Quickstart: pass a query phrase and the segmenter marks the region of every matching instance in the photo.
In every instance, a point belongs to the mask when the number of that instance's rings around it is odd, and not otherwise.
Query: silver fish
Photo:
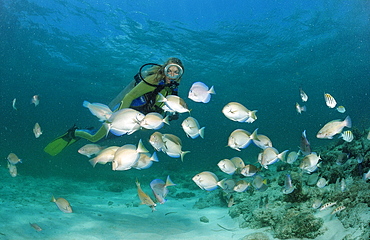
[[[14,165],[8,162],[7,165],[9,172],[12,177],[16,177],[17,175],[17,169],[16,165]]]
[[[220,161],[219,160],[218,164],[217,164],[221,171],[222,171],[230,175],[233,175],[237,169],[233,162],[231,160],[227,159],[224,159]]]
[[[99,103],[91,103],[87,101],[83,101],[83,106],[89,109],[92,114],[98,118],[99,118],[99,121],[105,121],[109,119],[113,113],[110,108],[106,105]]]
[[[324,93],[325,102],[326,104],[329,108],[333,108],[335,107],[337,103],[335,99],[330,94],[326,93]]]
[[[39,105],[40,99],[39,100],[39,95],[34,95],[31,100],[31,104],[34,104],[35,106],[35,107]]]
[[[149,153],[140,153],[140,156],[137,162],[131,167],[133,168],[141,170],[142,169],[146,169],[150,167],[154,163],[152,162],[157,162],[159,161],[157,156],[155,151],[151,156]]]
[[[104,123],[107,129],[107,135],[109,131],[113,133],[114,135],[119,136],[124,135],[122,134],[127,134],[129,135],[138,130],[141,128],[140,123],[143,119],[144,119],[145,115],[138,111],[134,109],[128,108],[124,108],[113,113],[109,119]]]
[[[195,118],[191,117],[189,117],[185,119],[181,124],[182,127],[187,136],[192,138],[193,139],[198,138],[196,137],[201,136],[201,138],[204,138],[204,131],[205,127],[200,128],[200,126],[198,122]]]
[[[150,137],[149,141],[150,143],[156,151],[164,151],[165,147],[165,145],[163,141],[163,135],[159,132],[154,132]]]
[[[267,179],[262,178],[261,176],[257,174],[254,178],[253,182],[252,183],[253,187],[255,187],[255,189],[261,191],[265,191],[267,188]]]
[[[288,155],[286,161],[288,162],[286,163],[292,164],[296,161],[299,155],[300,154],[295,151],[291,151]]]
[[[233,179],[228,179],[226,178],[218,182],[218,185],[222,188],[225,193],[232,193],[234,190],[235,184],[236,186],[236,181]]]
[[[33,132],[35,136],[35,138],[39,138],[41,136],[42,132],[41,128],[39,124],[40,123],[37,123],[34,125]]]
[[[323,177],[319,179],[316,184],[318,186],[316,187],[323,188],[328,184],[328,181],[324,178]]]
[[[167,188],[168,186],[172,186],[177,185],[173,183],[169,176],[167,176],[166,182],[160,179],[153,179],[155,180],[151,181],[150,186],[152,190],[155,197],[160,204],[162,204],[167,201],[166,200],[165,197],[166,197],[169,191]]]
[[[234,164],[237,169],[237,172],[240,173],[241,169],[243,169],[245,166],[245,164],[243,160],[239,157],[234,157],[229,160]]]
[[[205,171],[195,175],[192,179],[200,188],[204,190],[209,191],[215,190],[218,186],[218,182],[219,182],[218,178],[214,173],[207,171]]]
[[[346,110],[344,106],[339,106],[335,109],[340,113],[342,113],[346,112]]]
[[[156,208],[155,210],[156,205],[153,201],[142,189],[138,180],[136,180],[136,183],[138,195],[141,202],[141,204],[149,206],[152,210],[152,212],[156,210]]]
[[[307,102],[308,98],[307,94],[304,92],[302,88],[299,89],[300,93],[300,96],[303,102]]]
[[[110,147],[103,149],[97,156],[92,159],[89,160],[90,163],[94,168],[97,163],[101,164],[105,164],[108,162],[112,162],[114,158],[116,152],[119,147],[117,146],[110,146]]]
[[[258,160],[261,165],[262,166],[267,169],[268,167],[268,165],[270,165],[276,162],[280,159],[280,160],[284,160],[285,159],[285,155],[288,150],[286,150],[280,153],[275,148],[271,147],[266,147],[258,156]]]
[[[307,110],[306,106],[302,106],[298,103],[296,103],[295,107],[297,112],[300,114],[305,111]]]
[[[268,147],[272,147],[272,143],[270,139],[266,136],[261,134],[257,134],[257,139],[259,140],[253,139],[252,139],[254,144],[258,147],[262,149],[264,149]]]
[[[248,147],[252,140],[258,140],[257,135],[257,128],[251,135],[248,131],[241,129],[235,129],[230,135],[228,139],[228,145],[229,147],[238,151],[247,147]]]
[[[317,138],[332,139],[334,135],[335,135],[341,132],[344,127],[346,127],[351,128],[352,122],[351,124],[351,119],[348,115],[343,121],[339,120],[335,120],[331,121],[324,125],[324,126],[317,134]]]
[[[117,170],[127,170],[131,168],[138,160],[140,156],[139,152],[140,153],[148,152],[148,150],[143,145],[141,140],[140,140],[137,148],[135,145],[129,144],[123,145],[122,147],[118,148],[115,154],[114,158],[112,162],[112,170],[116,171]]]
[[[318,163],[321,158],[320,156],[319,156],[314,152],[308,155],[303,158],[299,167],[305,172],[309,173],[314,172],[317,168]]]
[[[66,199],[62,198],[58,198],[56,199],[53,195],[51,201],[52,202],[54,202],[56,204],[60,211],[61,211],[65,213],[71,213],[73,212],[72,208],[70,204]]]
[[[176,112],[181,113],[190,112],[185,101],[181,98],[179,96],[173,95],[169,95],[166,97],[164,97],[160,92],[159,95],[160,98],[159,98],[158,102],[162,102],[165,104],[162,108],[164,111],[169,112]]]
[[[188,98],[196,102],[200,102],[207,103],[209,102],[211,98],[211,94],[215,94],[214,87],[208,88],[208,86],[201,82],[195,82],[191,87],[188,94]]]
[[[237,182],[236,183],[233,189],[233,190],[237,192],[245,192],[251,184],[244,180],[241,180]]]
[[[289,194],[293,192],[295,188],[292,184],[292,182],[290,174],[287,174],[285,178],[285,183],[283,188],[282,191],[285,194]]]
[[[78,153],[79,153],[86,156],[90,158],[93,155],[97,155],[105,148],[97,144],[87,144],[85,145],[79,149],[78,148]]]
[[[249,164],[247,165],[241,169],[241,174],[244,176],[249,177],[255,175],[257,173],[258,169],[256,166]]]
[[[241,104],[236,102],[231,102],[224,106],[222,110],[223,114],[229,119],[233,121],[250,123],[254,122],[257,118],[256,114],[257,110],[252,111],[248,109]]]
[[[10,153],[7,158],[8,162],[13,165],[17,164],[18,163],[22,163],[22,161],[16,154],[12,153]]]
[[[190,153],[190,151],[183,151],[182,148],[182,143],[181,139],[176,136],[172,134],[163,134],[162,137],[162,139],[164,143],[164,148],[161,150],[164,152],[169,156],[175,158],[181,158],[181,161],[183,161],[185,154]]]
[[[140,123],[141,126],[146,129],[152,129],[157,130],[163,127],[164,123],[165,124],[169,125],[169,116],[166,116],[164,119],[162,115],[156,112],[152,112],[147,114],[146,114],[144,118]]]

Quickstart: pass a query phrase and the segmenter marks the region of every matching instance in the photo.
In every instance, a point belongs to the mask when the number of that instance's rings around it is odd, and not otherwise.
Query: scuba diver
[[[108,106],[114,112],[124,108],[132,108],[144,114],[152,112],[157,112],[163,115],[165,114],[162,108],[164,102],[158,102],[160,92],[163,96],[174,95],[178,95],[178,88],[182,76],[184,72],[184,68],[180,59],[171,57],[162,65],[151,63],[144,64],[140,69],[138,73],[134,76],[134,80],[119,93],[116,98],[114,98]],[[83,129],[78,129],[75,125],[65,133],[48,144],[43,150],[52,156],[56,155],[59,153],[65,148],[82,138],[86,139],[92,142],[96,142],[106,136],[107,130],[103,124],[99,130]],[[169,115],[169,120],[174,120],[178,119],[178,114]],[[144,71],[143,68],[149,68]]]

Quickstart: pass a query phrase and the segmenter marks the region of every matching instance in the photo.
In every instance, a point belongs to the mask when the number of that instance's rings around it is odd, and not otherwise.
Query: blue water
[[[141,174],[152,174],[156,171],[171,170],[187,170],[200,171],[217,169],[216,163],[221,159],[240,156],[247,162],[255,162],[259,150],[253,145],[239,152],[226,147],[229,134],[238,127],[251,131],[259,127],[259,133],[268,135],[278,150],[298,150],[300,134],[305,128],[313,149],[335,143],[336,140],[320,140],[315,137],[317,132],[325,123],[334,119],[344,119],[348,114],[352,119],[354,127],[363,130],[370,127],[370,64],[370,2],[361,0],[345,1],[332,0],[302,1],[198,1],[192,0],[172,2],[166,1],[115,1],[111,0],[101,1],[50,0],[46,1],[4,0],[0,5],[0,48],[1,108],[0,151],[4,158],[13,151],[27,163],[18,167],[21,174],[42,176],[57,175],[86,178],[114,178],[121,173],[112,172],[109,167],[92,169],[85,157],[78,154],[77,149],[88,142],[81,140],[56,157],[51,157],[42,151],[45,145],[74,124],[80,127],[99,127],[100,123],[82,105],[82,101],[109,103],[133,77],[141,65],[148,62],[162,63],[169,57],[179,57],[185,65],[185,73],[180,88],[180,96],[184,98],[192,110],[192,114],[206,129],[205,139],[187,139],[180,126],[187,113],[160,132],[175,134],[183,139],[183,149],[192,151],[185,158],[184,163],[161,154],[161,162]],[[220,112],[225,104],[232,101],[240,102],[251,110],[258,110],[258,120],[251,124],[232,122]],[[210,86],[214,85],[216,93],[209,104],[194,103],[186,97],[192,82],[201,81]],[[152,149],[147,141],[152,131],[139,131],[130,136],[106,140],[102,145],[136,143],[141,137],[148,149]],[[347,112],[342,114],[325,106],[323,92],[327,92],[335,97],[339,105],[345,105]],[[299,92],[301,86],[308,95],[307,112],[298,115],[295,110],[295,102],[301,103]],[[45,133],[36,140],[31,129],[37,121]],[[40,105],[36,107],[29,102],[34,94],[40,94]],[[16,97],[18,111],[12,110],[12,101]],[[5,167],[5,160],[0,164]]]

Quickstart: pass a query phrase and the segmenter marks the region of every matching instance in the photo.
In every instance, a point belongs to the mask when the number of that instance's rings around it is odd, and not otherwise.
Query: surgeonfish
[[[252,184],[253,187],[255,187],[255,189],[260,191],[264,191],[266,190],[268,186],[267,185],[267,179],[261,178],[263,177],[258,174],[254,177]]]
[[[214,190],[218,187],[218,183],[219,181],[217,176],[213,173],[208,171],[205,171],[195,175],[192,179],[202,190],[210,191]]]
[[[39,138],[42,134],[42,131],[40,126],[39,123],[35,123],[33,130],[33,132],[35,136],[35,138]]]
[[[142,169],[146,169],[152,166],[153,162],[157,162],[159,161],[157,157],[156,152],[154,152],[151,156],[150,153],[140,153],[139,152],[140,156],[137,162],[131,167],[133,168],[141,170]]]
[[[300,141],[300,151],[303,155],[307,155],[311,153],[312,152],[311,149],[310,144],[307,138],[306,134],[306,130],[305,129],[302,133]]]
[[[229,160],[233,163],[237,170],[236,171],[237,173],[241,173],[240,172],[245,166],[245,164],[243,160],[239,157],[234,157]]]
[[[343,106],[339,106],[335,109],[340,113],[345,113],[346,111],[345,107]]]
[[[31,100],[31,104],[34,104],[35,106],[35,107],[39,105],[40,99],[39,100],[39,95],[34,95]]]
[[[229,179],[225,178],[223,179],[217,183],[222,189],[225,193],[230,193],[234,192],[234,188],[236,184],[236,181],[233,179]]]
[[[228,139],[228,145],[229,147],[238,151],[247,147],[248,147],[252,140],[258,140],[257,135],[257,128],[251,135],[248,131],[241,129],[235,129],[230,135]]]
[[[12,177],[16,177],[17,175],[17,169],[16,165],[14,165],[8,162],[7,165],[9,172]]]
[[[317,181],[316,186],[320,188],[324,188],[328,183],[328,181],[324,178],[322,177]]]
[[[207,103],[209,102],[211,98],[211,94],[215,94],[214,87],[208,88],[208,86],[201,82],[195,82],[191,87],[188,94],[188,98],[196,102],[200,102]]]
[[[156,151],[161,151],[165,149],[165,145],[163,141],[163,135],[159,132],[154,132],[150,137],[149,142]]]
[[[229,119],[233,121],[250,123],[254,122],[257,118],[256,114],[257,110],[252,111],[247,109],[246,107],[239,103],[235,102],[231,102],[224,106],[222,110],[223,114]]]
[[[334,120],[329,122],[322,127],[317,134],[317,138],[326,139],[332,139],[335,134],[341,133],[342,129],[345,127],[351,128],[352,124],[351,119],[348,115],[343,121],[339,120]]]
[[[258,156],[258,160],[261,165],[262,166],[267,169],[268,167],[268,165],[270,165],[278,161],[279,159],[283,161],[285,159],[285,155],[288,150],[282,151],[284,152],[279,153],[278,150],[273,147],[266,147]]]
[[[162,139],[164,143],[164,148],[161,150],[169,156],[175,158],[181,158],[181,161],[185,160],[184,159],[185,154],[190,153],[190,151],[182,151],[182,143],[181,139],[176,136],[172,134],[163,134],[162,137]]]
[[[299,155],[300,154],[295,151],[291,151],[288,155],[286,159],[286,162],[290,164],[293,164],[297,159]]]
[[[201,138],[204,138],[204,131],[205,127],[200,128],[200,126],[197,120],[194,118],[190,116],[184,120],[181,124],[182,127],[187,136],[192,138],[193,139],[198,138],[196,137],[201,136]]]
[[[119,147],[117,146],[111,146],[102,150],[98,155],[93,158],[89,160],[90,163],[94,168],[97,163],[101,164],[105,164],[108,162],[112,162],[114,158],[116,152]]]
[[[335,107],[337,103],[335,99],[330,94],[326,93],[324,93],[325,102],[326,104],[329,108],[333,108]]]
[[[138,180],[136,180],[136,183],[138,195],[142,205],[146,205],[150,207],[152,210],[152,212],[156,210],[156,208],[155,210],[156,205],[153,201],[141,188],[140,184]]]
[[[257,134],[257,139],[252,139],[254,144],[258,147],[262,149],[264,149],[268,147],[272,147],[272,143],[270,139],[266,136],[261,134]]]
[[[53,195],[51,201],[52,202],[54,202],[56,204],[60,211],[61,211],[65,213],[71,213],[73,212],[72,208],[70,204],[66,199],[62,198],[58,198],[56,199]]]
[[[158,93],[159,97],[159,98],[158,102],[162,102],[165,104],[162,108],[164,111],[169,112],[176,112],[181,113],[190,112],[185,101],[181,98],[179,96],[173,95],[169,95],[166,97],[165,97],[160,93]]]
[[[310,173],[314,172],[317,168],[317,166],[321,157],[319,156],[314,152],[312,152],[312,153],[304,157],[301,162],[299,167],[305,172]]]
[[[124,145],[116,150],[112,163],[112,170],[116,171],[117,170],[127,170],[131,168],[138,160],[140,156],[139,152],[140,153],[148,152],[148,151],[144,146],[140,138],[137,148],[135,145],[129,144]]]
[[[18,163],[22,163],[22,161],[16,154],[12,153],[10,153],[7,158],[8,162],[13,165],[17,164]]]
[[[302,88],[300,88],[299,91],[300,91],[300,95],[301,99],[303,102],[307,102],[308,98],[307,94],[304,92]]]
[[[219,160],[218,164],[217,164],[221,171],[222,171],[230,175],[233,175],[237,169],[233,162],[231,160],[227,159],[224,159],[220,161]]]
[[[157,201],[161,204],[165,203],[166,201],[165,197],[166,197],[169,191],[167,188],[168,186],[172,186],[177,185],[173,183],[169,176],[167,176],[166,182],[160,179],[153,179],[155,180],[151,181],[150,186]]]
[[[113,113],[109,107],[107,105],[99,103],[91,103],[87,101],[83,101],[83,106],[89,109],[92,114],[98,118],[101,122],[105,121],[109,119]]]
[[[285,194],[289,194],[293,192],[295,188],[292,184],[292,182],[290,174],[286,174],[285,179],[284,188],[283,186],[282,192]]]
[[[248,188],[250,185],[251,184],[244,180],[240,180],[237,182],[236,183],[233,189],[236,192],[245,192]]]
[[[146,114],[144,118],[140,123],[141,127],[145,128],[146,129],[152,129],[157,130],[163,127],[164,124],[170,125],[168,118],[169,120],[169,116],[167,114],[164,119],[163,116],[160,114],[156,112],[151,112],[147,114]]]
[[[245,166],[241,169],[241,174],[244,176],[248,177],[253,176],[257,173],[258,169],[257,167],[251,164],[249,164]]]
[[[79,149],[78,148],[78,153],[79,153],[86,156],[90,158],[93,155],[97,155],[105,148],[97,144],[87,144],[85,145]]]
[[[341,133],[340,137],[343,138],[344,141],[348,142],[352,142],[353,138],[354,140],[354,136],[352,132],[353,131],[348,130],[346,131],[345,131],[342,133]]]
[[[306,111],[307,110],[306,106],[302,106],[298,103],[297,102],[295,106],[297,113],[301,114],[301,113]]]
[[[140,129],[141,127],[140,123],[144,119],[145,115],[138,111],[134,109],[128,108],[124,108],[122,109],[117,111],[113,113],[110,117],[104,124],[106,126],[107,130],[107,135],[109,131],[115,135],[120,136],[124,134],[128,134],[129,135],[136,131]]]

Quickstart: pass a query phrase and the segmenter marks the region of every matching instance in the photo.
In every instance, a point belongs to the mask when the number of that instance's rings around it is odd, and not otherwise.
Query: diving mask
[[[170,79],[177,79],[181,78],[182,74],[183,74],[183,70],[181,66],[177,64],[169,64],[164,68],[164,72],[166,76]]]

